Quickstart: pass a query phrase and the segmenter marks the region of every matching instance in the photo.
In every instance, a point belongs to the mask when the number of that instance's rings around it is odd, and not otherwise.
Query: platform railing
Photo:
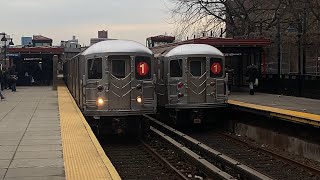
[[[287,95],[292,96],[305,97],[307,98],[320,99],[320,75],[315,75],[307,74],[303,75],[295,74],[283,74],[279,76],[280,75],[274,74],[262,74],[259,78],[259,85],[258,89],[261,93],[262,92]]]

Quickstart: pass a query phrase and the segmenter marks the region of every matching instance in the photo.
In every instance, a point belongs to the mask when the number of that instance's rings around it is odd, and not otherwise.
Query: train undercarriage
[[[191,108],[193,109],[185,108],[167,108],[159,107],[157,116],[161,121],[171,125],[178,128],[193,127],[195,126],[204,127],[209,124],[212,124],[216,122],[222,117],[226,109],[225,107],[211,108]]]
[[[148,119],[147,119],[140,115],[138,116],[139,115],[135,116],[122,116],[116,117],[100,116],[87,116],[86,119],[94,133],[98,136],[103,136],[112,134],[113,135],[125,136],[128,135],[138,136],[142,136],[148,131],[149,127]]]

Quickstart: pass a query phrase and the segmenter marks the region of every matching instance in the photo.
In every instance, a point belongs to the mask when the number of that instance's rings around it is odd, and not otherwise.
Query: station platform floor
[[[273,117],[298,123],[308,124],[313,126],[320,127],[320,100],[297,97],[269,94],[255,92],[255,95],[249,95],[249,91],[247,92],[231,92],[229,97],[228,104],[233,108],[250,112],[264,114]]]
[[[17,179],[28,180],[44,180],[48,179],[52,180],[73,179],[120,179],[119,175],[106,155],[74,101],[68,90],[65,86],[59,86],[57,91],[53,91],[51,87],[17,87],[17,92],[12,92],[8,90],[3,91],[6,100],[0,101],[0,179],[9,180]]]

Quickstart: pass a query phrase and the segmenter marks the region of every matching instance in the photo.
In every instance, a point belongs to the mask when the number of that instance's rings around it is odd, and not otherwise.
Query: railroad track
[[[174,129],[148,116],[145,116],[150,120],[151,124],[172,137],[179,142],[180,142],[186,147],[193,151],[198,153],[201,157],[209,161],[213,165],[220,168],[223,171],[231,175],[240,179],[320,179],[318,174],[319,170],[312,168],[312,170],[308,167],[301,167],[305,164],[300,164],[298,165],[289,161],[284,161],[284,157],[280,158],[266,153],[260,149],[250,147],[233,138],[224,134],[215,132],[198,134],[193,134],[189,136]]]
[[[186,159],[166,142],[163,139],[155,137],[149,137],[146,139],[127,139],[112,138],[112,142],[108,142],[103,140],[101,142],[107,155],[111,160],[113,164],[119,173],[122,179],[163,179],[167,180],[172,179],[185,180],[190,179],[199,180],[203,179],[204,180],[211,179],[206,176],[199,168]]]

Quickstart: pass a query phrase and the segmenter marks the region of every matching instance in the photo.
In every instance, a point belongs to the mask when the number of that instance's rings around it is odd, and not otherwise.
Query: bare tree
[[[229,35],[227,36],[250,36],[250,34],[258,32],[260,33],[269,31],[274,28],[275,28],[278,21],[285,22],[289,22],[289,18],[287,15],[291,7],[295,1],[293,0],[275,0],[271,1],[259,0],[171,0],[174,4],[174,8],[171,10],[173,18],[178,25],[177,34],[182,35],[187,35],[190,31],[205,32],[211,31],[220,32],[220,28],[224,27],[228,31]]]

